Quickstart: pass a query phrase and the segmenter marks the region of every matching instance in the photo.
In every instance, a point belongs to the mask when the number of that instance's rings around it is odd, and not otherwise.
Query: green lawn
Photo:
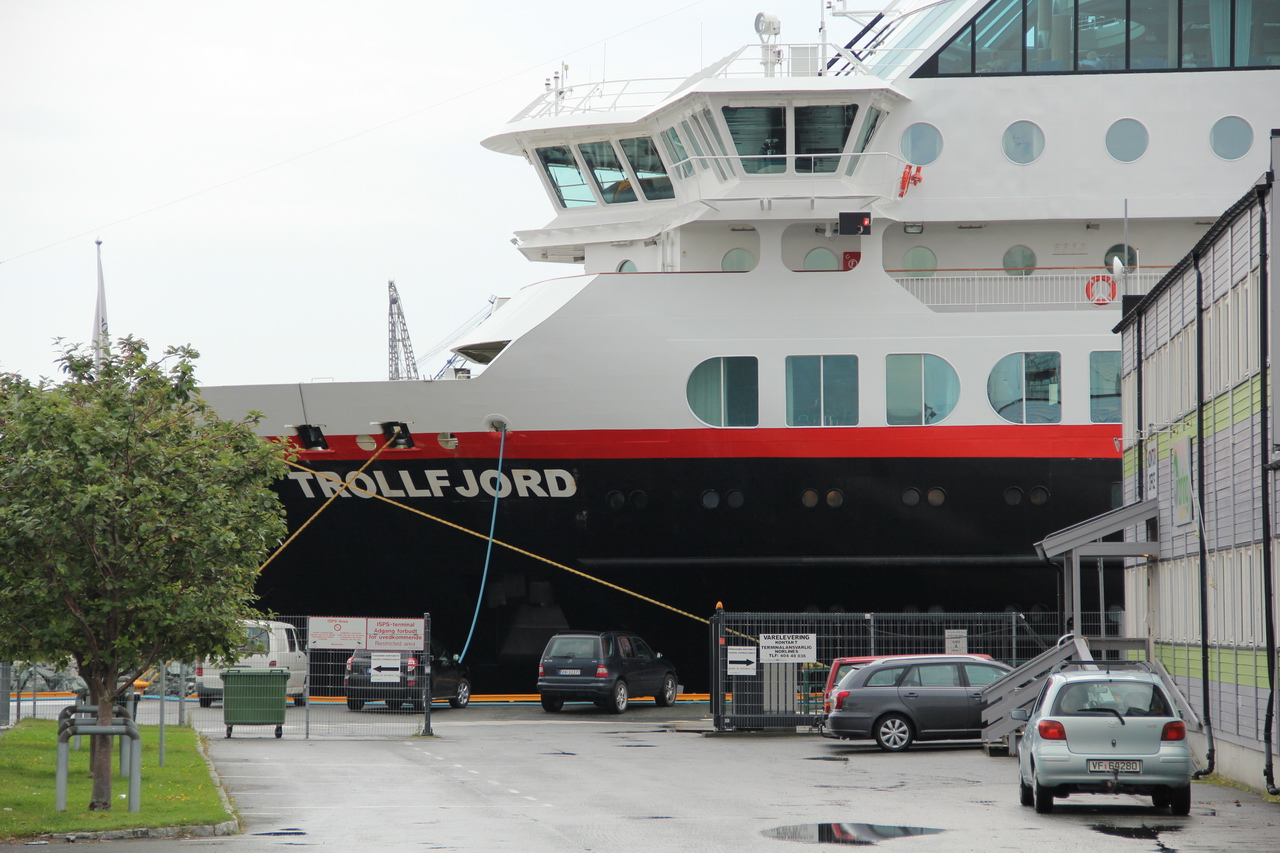
[[[165,767],[159,767],[158,726],[142,726],[141,812],[132,814],[128,809],[128,779],[118,776],[119,756],[113,756],[113,810],[105,812],[88,812],[91,784],[88,772],[88,738],[84,738],[81,751],[70,750],[66,812],[55,811],[56,759],[56,722],[26,719],[0,736],[0,841],[49,834],[65,834],[119,829],[216,824],[229,820],[206,764],[197,747],[197,735],[194,729],[166,726]]]

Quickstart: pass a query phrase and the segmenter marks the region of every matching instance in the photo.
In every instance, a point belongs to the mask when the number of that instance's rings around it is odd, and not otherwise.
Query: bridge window
[[[1060,354],[1055,352],[1028,352],[1011,354],[1001,359],[990,372],[987,384],[988,399],[992,407],[1001,418],[1012,423],[1059,423],[1061,417]]]
[[[958,401],[960,387],[957,372],[945,359],[931,354],[895,354],[886,357],[886,420],[889,425],[926,425],[940,421],[953,411]]]
[[[674,199],[672,183],[663,164],[653,140],[647,137],[621,139],[619,144],[630,166],[639,181],[642,194],[649,200]]]
[[[675,165],[678,174],[682,177],[690,177],[693,173],[693,167],[687,156],[684,146],[675,128],[669,128],[663,132],[662,137],[669,156]]]
[[[725,427],[755,427],[758,423],[758,363],[756,357],[739,356],[712,358],[702,362],[692,372],[687,382],[686,391],[687,401],[694,415],[702,422],[712,426]]]
[[[578,146],[580,154],[590,170],[601,196],[606,203],[634,202],[638,200],[635,190],[620,160],[609,142],[608,141],[584,143]]]
[[[594,206],[596,201],[582,172],[570,149],[564,145],[536,149],[537,156],[542,164],[561,205],[566,208]]]
[[[1090,353],[1090,420],[1094,423],[1121,423],[1120,355],[1119,351],[1098,351]]]
[[[787,356],[786,363],[787,426],[845,426],[858,424],[858,358],[853,355],[813,355],[809,356]]]
[[[795,169],[799,173],[826,173],[835,172],[839,163],[839,158],[850,135],[857,112],[857,105],[795,106],[796,147],[797,155],[833,154],[838,156],[819,157],[797,156]]]
[[[787,142],[786,109],[782,107],[726,107],[722,111],[744,171],[749,174],[781,173],[787,170]]]

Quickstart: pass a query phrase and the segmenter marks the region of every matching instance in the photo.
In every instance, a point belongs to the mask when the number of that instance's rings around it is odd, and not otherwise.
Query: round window
[[[1029,121],[1019,121],[1012,124],[1003,132],[1002,145],[1005,156],[1014,163],[1027,164],[1034,162],[1041,156],[1044,146],[1044,134],[1040,127]]]
[[[1111,270],[1115,259],[1120,259],[1124,266],[1131,270],[1137,267],[1138,253],[1135,247],[1122,244],[1114,244],[1104,254],[1103,263],[1104,269]]]
[[[902,155],[911,165],[926,166],[937,160],[941,153],[942,147],[942,136],[935,126],[925,123],[917,123],[908,127],[903,133],[900,146]]]
[[[819,493],[814,489],[807,489],[802,492],[801,497],[802,505],[808,508],[813,508],[817,506],[820,500]]]
[[[1006,273],[1013,276],[1028,276],[1034,271],[1036,264],[1036,255],[1029,247],[1018,245],[1012,247],[1005,252],[1003,260],[1003,267]]]
[[[945,502],[946,494],[943,489],[935,487],[929,490],[927,494],[928,503],[932,506],[940,506]]]
[[[706,490],[702,495],[701,501],[702,505],[705,509],[714,509],[718,507],[720,503],[720,495],[714,490]]]
[[[1236,160],[1242,158],[1251,149],[1253,141],[1253,130],[1247,121],[1237,116],[1228,116],[1220,119],[1213,125],[1210,135],[1211,148],[1217,156],[1225,160]]]
[[[1149,141],[1148,130],[1137,120],[1126,118],[1114,122],[1107,131],[1105,139],[1107,151],[1112,157],[1121,162],[1132,162],[1138,160],[1146,152]]]
[[[625,504],[625,496],[619,491],[614,490],[609,492],[606,496],[606,500],[609,507],[614,510],[620,510]]]
[[[839,265],[835,253],[824,247],[819,247],[809,251],[804,260],[804,271],[833,271],[838,269]]]
[[[747,250],[740,248],[733,248],[723,256],[721,266],[722,271],[743,272],[753,270],[757,260]]]
[[[921,246],[911,248],[904,254],[903,267],[909,277],[931,277],[937,269],[937,259],[933,251],[926,247]]]
[[[837,489],[831,489],[826,494],[826,503],[831,508],[838,508],[844,503],[844,496],[842,491]]]
[[[907,488],[902,495],[902,500],[905,505],[911,507],[918,505],[921,499],[921,493],[915,488]]]
[[[637,268],[635,264],[632,260],[627,259],[622,261],[617,267],[617,272],[625,273],[630,272],[636,272]]]
[[[738,490],[730,490],[727,494],[727,505],[732,509],[737,509],[742,507],[745,502],[745,497],[744,493]]]

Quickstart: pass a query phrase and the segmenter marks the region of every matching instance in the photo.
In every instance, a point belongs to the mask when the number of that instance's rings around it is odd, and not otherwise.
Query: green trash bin
[[[224,721],[227,739],[232,736],[233,727],[237,725],[275,725],[275,738],[281,738],[286,709],[286,692],[289,675],[288,669],[242,669],[233,668],[222,671]]]

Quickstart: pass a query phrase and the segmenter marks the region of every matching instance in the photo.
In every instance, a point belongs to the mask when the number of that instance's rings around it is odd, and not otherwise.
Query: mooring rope
[[[507,430],[504,423],[500,430],[500,444],[495,482],[493,506],[490,527],[486,545],[486,552],[481,581],[472,623],[462,650],[459,657],[459,661],[464,661],[477,623],[490,564],[496,526],[496,520],[499,498],[501,494],[502,468]]]

